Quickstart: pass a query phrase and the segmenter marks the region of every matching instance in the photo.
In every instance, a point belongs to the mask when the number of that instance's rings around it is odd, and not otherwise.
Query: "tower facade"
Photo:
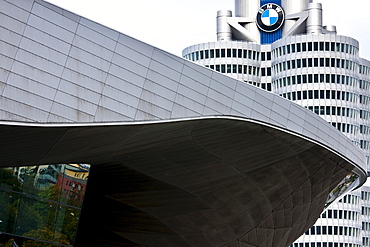
[[[344,134],[363,151],[369,163],[370,151],[370,87],[370,61],[359,57],[359,42],[351,37],[337,35],[335,26],[324,26],[322,4],[307,0],[236,0],[234,16],[231,11],[218,11],[217,16],[217,41],[187,47],[182,53],[185,58],[237,79],[264,89],[288,99],[316,113]],[[294,243],[291,247],[351,247],[370,246],[369,239],[368,199],[367,195],[369,188],[364,187],[345,196],[337,202],[328,205],[316,224]]]
[[[322,213],[320,217],[312,227],[306,231],[304,235],[297,239],[290,247],[363,247],[370,246],[370,187],[365,186],[345,196],[337,202],[331,205]]]
[[[245,82],[270,91],[295,102],[315,112],[341,131],[360,147],[369,159],[370,137],[370,109],[369,105],[370,95],[369,87],[370,81],[370,61],[359,57],[359,42],[351,37],[337,35],[335,26],[323,26],[322,19],[322,5],[308,0],[235,0],[235,16],[230,10],[217,12],[217,41],[190,46],[183,50],[183,57],[196,63]]]

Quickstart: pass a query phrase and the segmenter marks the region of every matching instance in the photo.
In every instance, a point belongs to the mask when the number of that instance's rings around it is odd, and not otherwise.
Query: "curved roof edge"
[[[365,156],[363,156],[362,163],[356,163],[353,159],[357,158],[339,151],[334,147],[327,143],[323,143],[322,141],[304,135],[293,130],[288,129],[266,122],[260,121],[260,120],[241,117],[236,116],[218,115],[220,116],[214,115],[216,116],[206,116],[191,118],[184,118],[164,120],[159,120],[139,121],[131,122],[89,123],[38,123],[22,122],[0,121],[0,125],[17,126],[29,127],[52,128],[62,128],[85,127],[93,127],[116,126],[148,125],[166,123],[177,122],[190,121],[212,119],[224,119],[249,122],[272,128],[301,138],[320,146],[324,148],[337,155],[351,164],[355,167],[353,171],[360,176],[360,184],[358,187],[362,186],[366,181],[367,177],[366,168],[360,165],[365,163]]]

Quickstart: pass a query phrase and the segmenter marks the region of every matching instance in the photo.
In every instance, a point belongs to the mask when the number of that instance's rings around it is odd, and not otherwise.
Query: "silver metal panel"
[[[26,26],[26,24],[25,23],[15,19],[11,17],[10,13],[6,13],[9,15],[7,15],[2,12],[0,12],[1,13],[0,17],[0,21],[3,25],[4,27],[11,28],[11,31],[12,33],[22,35]]]
[[[11,58],[1,55],[0,58],[1,56],[1,61],[0,66],[3,70],[4,68],[4,72],[9,71],[12,67],[14,60]],[[1,82],[5,82],[7,79],[7,77],[4,77],[4,80]]]
[[[72,20],[64,16],[57,12],[37,3],[35,3],[32,8],[32,12],[34,15],[42,17],[45,21],[50,22],[63,29],[65,29],[75,34],[78,24],[75,20]]]
[[[141,42],[134,38],[121,33],[119,35],[118,43],[121,44],[122,44],[130,48],[136,48],[132,50],[134,50],[137,52],[142,54],[150,58],[152,57],[153,53],[156,48],[147,44],[143,42]]]
[[[0,1],[2,2],[1,4],[8,2],[15,5],[17,6],[16,7],[23,9],[27,11],[31,11],[33,4],[33,2],[31,1],[25,0],[21,0],[17,1],[16,5],[15,3],[13,1],[9,0],[4,0]]]
[[[136,66],[132,63],[127,63],[131,66],[125,66],[126,63],[125,63],[121,65],[126,67],[120,67],[114,64],[111,64],[109,74],[113,77],[108,77],[108,79],[111,79],[109,83],[112,85],[118,84],[120,82],[118,81],[114,81],[116,77],[120,80],[124,80],[126,82],[130,83],[136,87],[142,88],[144,84],[145,80],[145,76],[148,72],[149,68],[144,68],[141,66]],[[140,74],[140,70],[145,72],[145,74]],[[136,70],[128,70],[132,67],[132,68],[136,68]],[[116,87],[120,87],[122,86],[118,86]]]
[[[32,40],[27,38],[23,38],[19,44],[19,48],[20,48],[27,51],[31,51],[31,52],[39,57],[48,57],[52,62],[62,66],[66,65],[65,64],[67,59],[67,55],[65,54],[61,54],[58,50],[52,49],[51,49],[43,44],[33,41]]]
[[[107,37],[98,32],[87,27],[81,24],[81,25],[78,26],[77,31],[77,35],[84,37],[90,37],[90,39],[89,40],[96,44],[105,48],[111,51],[114,51],[116,46],[117,41]]]
[[[7,85],[10,85],[17,88],[44,98],[46,99],[53,100],[54,98],[55,93],[57,92],[56,89],[51,87],[47,85],[42,84],[37,81],[31,80],[30,79],[20,75],[13,73],[11,73],[7,79]],[[46,107],[44,106],[48,104],[40,104],[40,107]],[[50,107],[49,109],[46,110],[50,110]]]
[[[143,89],[151,91],[155,93],[160,97],[165,97],[173,100],[175,96],[177,88],[177,86],[176,81],[172,80],[168,78],[164,75],[155,71],[150,70],[149,69],[147,78],[143,87]]]
[[[2,7],[0,12],[6,14],[15,19],[24,23],[26,23],[30,13],[28,9],[26,10],[23,9],[18,6],[6,1],[2,1],[1,5]]]
[[[108,118],[112,117],[113,115],[116,119],[120,119],[120,121],[132,121],[133,119],[132,117],[126,116],[116,111],[114,111],[111,109],[106,108],[102,106],[99,106],[95,115],[94,120],[94,121],[99,122],[103,122]],[[113,105],[114,106],[115,104],[118,105],[117,108],[123,109],[121,108],[126,107],[125,109],[127,110],[128,108],[127,114],[129,115],[132,109],[111,99],[106,98],[102,98],[102,102],[103,100],[105,102],[101,104],[104,105],[109,106]]]
[[[68,43],[72,43],[75,33],[67,30],[50,22],[43,19],[38,16],[31,14],[28,20],[27,24],[30,26],[40,30],[43,30],[52,36],[53,36]]]
[[[21,103],[21,104],[25,104],[31,107],[33,107],[46,112],[50,111],[51,106],[53,102],[49,99],[42,97],[39,95],[33,94],[30,100],[25,100],[30,96],[30,92],[25,88],[26,89],[21,89],[7,84],[6,88],[4,89],[3,96],[4,97],[8,98]],[[38,116],[33,116],[36,117]]]
[[[34,41],[44,45],[44,46],[55,50],[61,53],[68,55],[69,51],[71,47],[71,44],[59,39],[59,38],[54,37],[48,33],[46,33],[30,26],[27,26],[24,33],[25,36]]]
[[[54,5],[49,3],[42,0],[35,0],[35,4],[36,3],[49,9],[57,13],[78,23],[80,21],[81,17],[75,14],[64,9],[62,9]]]
[[[114,53],[110,50],[106,48],[102,45],[95,43],[90,40],[85,38],[78,35],[77,34],[74,38],[72,45],[82,50],[84,50],[93,54],[96,56],[106,60],[109,61],[111,60]]]
[[[104,83],[105,80],[107,76],[107,71],[100,70],[99,68],[93,67],[86,63],[90,62],[88,61],[80,61],[76,59],[75,59],[70,56],[71,57],[68,57],[65,67],[70,69],[73,70],[79,74],[90,77],[91,78],[102,83]]]
[[[143,69],[147,69],[147,67],[149,67],[151,61],[151,57],[147,54],[143,54],[136,50],[131,49],[128,47],[119,43],[117,43],[117,44],[114,56],[112,62],[122,67],[132,66],[139,67],[143,67]]]
[[[98,109],[96,115],[100,110],[100,114],[102,114],[103,118],[98,117],[99,121],[105,122],[105,121],[111,112],[115,112],[117,119],[121,119],[121,121],[132,121],[134,118],[137,111],[137,106],[135,107],[130,106],[127,104],[121,102],[113,98],[110,98],[106,96],[102,96],[99,103]],[[107,112],[106,113],[102,112],[102,111],[106,110]],[[96,120],[97,116],[95,116]],[[125,118],[122,117],[125,116]]]
[[[163,51],[159,49],[154,49],[153,53],[151,57],[152,60],[157,61],[168,67],[169,67],[176,71],[181,73],[183,69],[183,67],[185,63],[183,58],[176,56],[167,52]]]
[[[73,58],[79,61],[83,61],[89,65],[100,70],[104,71],[108,71],[110,66],[112,57],[113,57],[113,53],[112,52],[110,60],[106,60],[91,53],[85,51],[74,46],[72,46],[70,50],[70,54],[69,57]]]
[[[90,90],[99,94],[101,93],[104,87],[104,85],[101,81],[97,80],[94,79],[78,72],[67,68],[66,67],[63,71],[63,75],[61,78],[70,82],[75,83],[80,86],[83,91],[86,87]],[[76,94],[80,92],[78,91],[77,90]]]
[[[59,90],[55,96],[55,97],[54,101],[62,104],[73,109],[77,109],[77,110],[92,116],[96,113],[97,105],[87,101],[85,99],[74,97],[76,96],[74,96],[60,91]]]
[[[183,66],[183,63],[179,64],[176,64],[176,61],[172,61],[174,62],[170,63],[174,65],[174,67],[169,67],[167,63],[165,66],[165,64],[152,60],[150,64],[148,74],[148,78],[151,79],[150,74],[152,73],[156,74],[156,71],[161,71],[161,78],[162,76],[166,77],[166,80],[163,80],[163,83],[161,83],[163,86],[168,88],[174,91],[176,91],[178,82],[180,79],[182,75],[181,74]],[[180,66],[179,70],[175,70],[176,66]],[[158,73],[157,76],[159,76]],[[168,83],[165,82],[169,81],[168,82]]]
[[[51,109],[51,112],[55,112],[58,114],[54,114],[57,116],[66,119],[72,120],[76,118],[78,118],[83,122],[89,122],[93,121],[94,117],[93,115],[86,114],[86,113],[79,110],[79,109],[68,107],[67,105],[63,105],[67,102],[64,100],[60,102],[54,102]],[[48,122],[52,122],[50,118],[48,118]]]
[[[51,60],[46,59],[49,57],[41,57],[30,52],[25,50],[19,49],[16,55],[15,60],[26,64],[39,70],[39,71],[43,71],[53,75],[55,76],[59,76],[59,78],[62,74],[63,68],[62,66],[55,63]]]
[[[56,89],[58,86],[60,81],[60,77],[57,77],[51,74],[45,72],[45,70],[40,70],[35,68],[31,66],[20,62],[14,61],[12,68],[12,72],[16,74],[20,75],[27,79],[33,80],[36,83],[42,88],[45,85],[52,88]],[[38,87],[35,87],[34,90],[38,90]]]
[[[113,41],[112,45],[113,43],[114,45],[120,35],[120,33],[119,33],[114,30],[107,28],[102,28],[102,25],[93,21],[82,17],[79,22],[79,23],[85,27],[98,33],[103,36],[99,39],[106,40],[108,40],[106,38],[112,39],[111,40],[111,41],[106,41],[108,42],[108,46],[109,48],[112,41]],[[100,43],[105,47],[106,47],[105,43]]]
[[[68,94],[73,95],[76,93],[74,92],[79,92],[79,94],[80,98],[81,98],[92,103],[98,102],[101,96],[102,95],[93,91],[89,88],[82,87],[82,86],[63,79],[61,80],[60,81],[59,90]]]
[[[14,92],[16,89],[6,86],[3,90],[1,104],[3,112],[7,118],[12,119],[14,118],[18,120],[21,119],[27,119],[27,121],[35,122],[36,121],[47,121],[47,117],[50,112],[42,111],[40,106],[35,107],[31,102],[29,103],[20,102],[12,99],[13,95],[15,97],[18,92]],[[29,115],[25,116],[23,112],[28,112]],[[29,92],[27,97],[31,97],[30,96]],[[34,104],[36,100],[32,100]]]
[[[197,96],[194,96],[195,92],[190,90],[187,91],[190,93],[184,95],[180,94],[177,94],[174,103],[175,101],[174,107],[172,111],[172,118],[181,117],[180,115],[176,116],[175,114],[179,112],[185,111],[189,111],[193,112],[193,116],[200,116],[203,111],[204,105],[205,102],[202,102],[194,100]],[[178,110],[181,108],[186,108],[186,110],[184,109],[181,111]],[[205,97],[203,97],[204,99],[205,101]],[[177,109],[174,108],[177,107]]]

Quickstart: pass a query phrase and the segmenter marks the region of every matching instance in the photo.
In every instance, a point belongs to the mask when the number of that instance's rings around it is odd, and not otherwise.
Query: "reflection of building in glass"
[[[38,173],[35,177],[35,183],[40,189],[44,187],[47,187],[51,185],[56,184],[57,181],[56,178],[61,171],[61,165],[48,165],[46,166],[39,166],[38,169]]]
[[[87,181],[89,172],[89,166],[85,165],[75,164],[65,165],[65,171],[59,176],[57,181],[56,186],[60,187],[65,194],[66,198],[71,199],[82,201],[86,188]]]
[[[328,207],[331,203],[335,202],[335,200],[339,198],[346,193],[348,193],[350,192],[357,187],[358,187],[358,175],[354,173],[350,173],[339,183],[337,187],[330,192],[327,201],[327,203],[325,207]]]
[[[66,165],[59,164],[57,165],[51,165],[33,166],[10,168],[0,168],[0,233],[0,246],[11,246],[14,240],[14,246],[36,246],[50,242],[64,246],[71,246],[74,240],[89,172],[89,166],[76,164]],[[67,184],[71,186],[62,186]]]

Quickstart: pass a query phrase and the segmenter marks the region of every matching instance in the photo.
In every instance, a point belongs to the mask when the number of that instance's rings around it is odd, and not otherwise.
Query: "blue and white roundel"
[[[278,22],[279,16],[277,12],[273,9],[267,9],[262,13],[261,20],[266,26],[272,26]]]
[[[269,3],[260,7],[257,14],[256,19],[256,23],[259,28],[264,32],[273,32],[277,30],[283,25],[285,17],[284,10],[278,5],[273,3]]]

